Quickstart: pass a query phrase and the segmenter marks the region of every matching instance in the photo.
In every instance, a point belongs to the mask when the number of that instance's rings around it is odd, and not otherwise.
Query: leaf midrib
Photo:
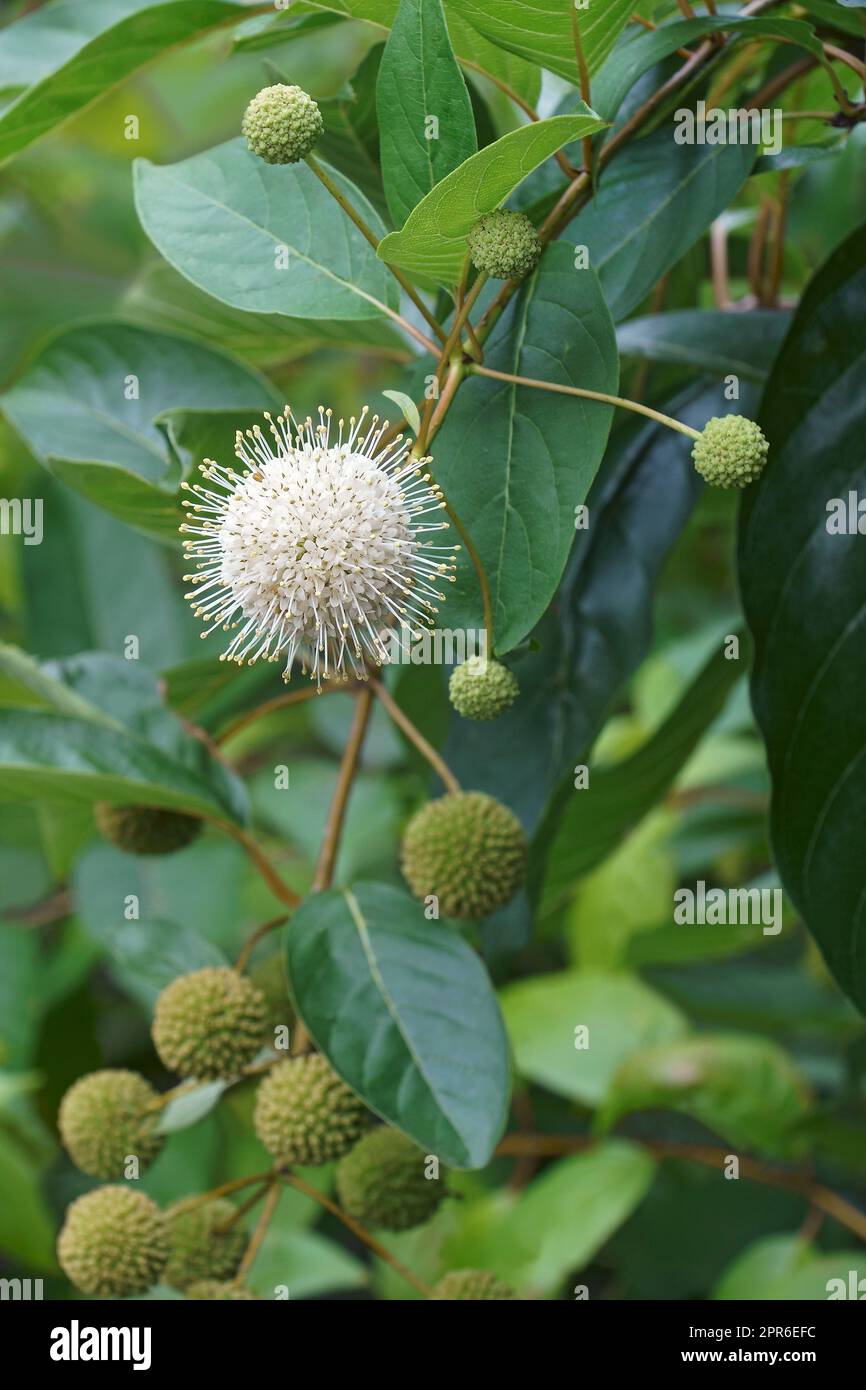
[[[350,889],[342,889],[342,893],[354,925],[358,933],[359,941],[373,981],[394,1024],[414,1064],[438,1110],[449,1126],[453,1136],[467,1157],[471,1158],[464,1140],[444,1108],[444,1103],[440,1101],[437,1089],[430,1078],[411,1040],[407,1035],[378,964],[375,951],[368,932],[366,920],[357,899]]]

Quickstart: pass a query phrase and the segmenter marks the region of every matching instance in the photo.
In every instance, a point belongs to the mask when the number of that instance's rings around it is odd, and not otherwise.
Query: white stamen
[[[428,581],[454,570],[453,547],[436,546],[420,536],[448,527],[419,520],[444,506],[441,492],[424,470],[431,460],[410,458],[410,442],[400,437],[379,447],[388,425],[364,410],[346,426],[340,419],[337,441],[330,443],[332,412],[319,407],[317,424],[309,418],[299,425],[287,407],[283,416],[266,418],[271,439],[258,426],[237,435],[235,452],[244,469],[239,472],[206,460],[200,471],[210,486],[185,485],[196,497],[182,531],[197,538],[184,542],[200,573],[184,577],[195,586],[187,596],[208,633],[220,628],[235,633],[223,657],[240,663],[285,658],[284,679],[289,680],[296,658],[315,680],[367,676],[369,664],[380,664],[385,653],[383,634],[398,622],[434,621],[418,604],[435,613],[434,605],[417,596],[443,597]]]

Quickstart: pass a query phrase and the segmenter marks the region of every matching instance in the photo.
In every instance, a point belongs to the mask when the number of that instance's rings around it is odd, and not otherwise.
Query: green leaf
[[[662,566],[691,514],[703,485],[692,465],[689,440],[665,427],[649,424],[635,428],[630,422],[615,430],[587,499],[592,525],[577,532],[556,611],[549,611],[532,635],[538,649],[516,652],[509,661],[518,677],[521,693],[511,710],[491,725],[469,723],[453,713],[444,755],[448,764],[460,767],[465,783],[508,802],[531,831],[565,767],[584,760],[615,696],[646,655],[650,641],[655,588]],[[719,390],[699,385],[659,406],[696,427],[725,407]],[[477,612],[461,594],[459,609],[453,598],[445,610],[451,627],[478,624]],[[750,392],[743,388],[743,410],[750,409]],[[452,409],[458,410],[461,396],[473,383],[464,385]]]
[[[220,789],[201,772],[188,767],[138,737],[83,720],[36,710],[18,710],[0,715],[0,794],[27,800],[91,802],[99,800],[160,806],[236,821],[242,815],[233,784],[227,783]]]
[[[163,1109],[156,1129],[159,1134],[169,1134],[189,1127],[195,1124],[211,1111],[220,1099],[226,1088],[227,1082],[220,1080],[199,1084],[195,1084],[173,1097]]]
[[[777,864],[786,890],[817,939],[838,982],[862,1010],[866,1010],[866,865],[861,851],[864,787],[861,775],[864,737],[861,687],[866,676],[863,635],[866,618],[866,552],[855,521],[853,532],[838,534],[833,509],[847,513],[850,499],[866,487],[866,404],[860,387],[866,355],[866,240],[861,229],[837,250],[806,290],[767,387],[759,419],[770,442],[769,465],[759,484],[745,496],[740,518],[739,569],[745,613],[755,641],[752,700],[767,750],[773,787],[771,830]]]
[[[412,210],[438,183],[477,151],[474,118],[465,81],[455,60],[440,0],[401,0],[381,62],[376,91],[382,171],[389,209],[396,227],[401,227]],[[438,123],[434,134],[427,128],[430,116]]]
[[[749,1246],[725,1269],[711,1296],[714,1300],[799,1301],[825,1301],[829,1298],[863,1299],[860,1283],[863,1249],[818,1252],[801,1237],[794,1235],[768,1236]]]
[[[286,934],[287,968],[297,1009],[308,1031],[337,1071],[373,1110],[446,1164],[457,1168],[480,1167],[487,1163],[506,1123],[509,1089],[507,1044],[498,1005],[483,967],[475,954],[447,923],[425,921],[423,907],[401,891],[382,884],[360,884],[352,891],[320,893],[304,902]]]
[[[0,114],[0,161],[5,159],[48,132],[167,49],[249,14],[247,5],[220,0],[171,0],[171,4],[144,0],[56,0],[4,29],[3,57],[0,61],[0,88],[30,88]]]
[[[202,338],[225,352],[234,353],[262,369],[316,352],[317,347],[339,347],[365,350],[401,361],[407,359],[406,345],[388,318],[357,318],[347,321],[336,318],[286,318],[280,314],[247,314],[203,293],[163,261],[153,261],[132,284],[121,305],[121,313],[130,321],[166,332],[180,332]]]
[[[847,0],[811,0],[802,0],[804,8],[818,20],[861,38],[866,34],[866,18],[860,15],[846,13],[847,6]],[[840,3],[846,7],[840,10]],[[859,4],[854,8],[860,8]]]
[[[654,1181],[657,1166],[647,1151],[619,1139],[596,1144],[590,1151],[554,1163],[513,1201],[500,1191],[473,1205],[452,1238],[446,1237],[442,1254],[450,1267],[469,1265],[489,1269],[507,1282],[524,1298],[557,1295],[566,1276],[579,1274],[641,1203]]]
[[[619,1064],[648,1047],[682,1037],[687,1027],[684,1015],[635,977],[582,971],[541,975],[507,986],[501,996],[503,1014],[514,1051],[516,1069],[522,1076],[558,1094],[594,1108],[604,1101]],[[587,1028],[586,1041],[579,1048],[576,1029]]]
[[[403,392],[392,390],[383,390],[382,395],[391,400],[398,406],[407,421],[416,435],[420,432],[421,422],[417,406],[413,399]]]
[[[127,897],[135,895],[142,920],[161,918],[183,925],[211,944],[231,953],[237,950],[248,924],[246,899],[249,883],[247,860],[241,847],[226,838],[204,836],[179,853],[165,856],[132,856],[103,841],[93,842],[79,858],[75,868],[76,902],[91,934],[111,947],[111,932],[125,929],[120,921]]]
[[[450,286],[457,283],[465,255],[467,235],[479,217],[499,206],[531,171],[565,144],[600,129],[603,123],[583,103],[574,114],[554,117],[519,127],[472,156],[446,177],[414,208],[402,229],[385,237],[377,249],[380,258]]]
[[[307,165],[270,166],[251,153],[242,139],[233,140],[173,165],[157,166],[144,159],[135,161],[135,205],[144,230],[167,261],[196,286],[229,305],[247,311],[313,319],[364,320],[381,316],[385,305],[395,310],[399,299],[396,283],[358,230]],[[325,170],[377,235],[385,234],[378,214],[347,178],[324,165]]]
[[[23,547],[21,576],[26,605],[26,643],[36,655],[56,657],[99,648],[116,652],[123,651],[129,634],[137,635],[141,659],[153,667],[182,660],[193,651],[202,652],[199,626],[183,596],[185,586],[179,580],[176,554],[165,545],[129,529],[111,516],[45,473],[37,488],[44,501],[44,537],[41,545]]]
[[[809,25],[796,20],[766,16],[738,17],[732,14],[713,18],[710,14],[692,19],[663,24],[651,31],[635,28],[631,33],[626,33],[597,75],[592,87],[593,103],[604,119],[613,119],[627,94],[644,73],[680,48],[708,34],[721,32],[746,42],[769,38],[799,46],[819,58],[823,55],[820,43]]]
[[[200,740],[192,736],[174,713],[163,702],[156,676],[139,663],[100,653],[79,655],[46,665],[42,670],[45,678],[53,682],[53,708],[60,714],[78,715],[116,733],[136,735],[151,748],[164,754],[178,765],[209,783],[215,797],[233,808],[234,818],[243,819],[246,813],[246,796],[242,783],[224,764],[213,758]],[[79,707],[76,711],[67,702],[77,697]],[[60,691],[66,691],[66,699],[61,698]]]
[[[617,328],[617,345],[622,356],[689,367],[692,371],[704,371],[720,377],[733,373],[743,380],[764,382],[790,322],[790,315],[784,311],[756,309],[747,313],[716,310],[685,309],[630,319]]]
[[[5,1067],[18,1068],[30,1065],[33,1060],[42,1006],[41,985],[45,962],[36,934],[26,926],[0,921],[0,1060]],[[14,1096],[18,1087],[29,1089],[21,1073],[14,1077],[0,1073],[0,1112],[5,1106],[7,1096]],[[16,881],[15,894],[21,891]]]
[[[380,43],[368,51],[346,88],[333,98],[319,103],[325,128],[317,143],[316,155],[347,176],[384,218],[388,213],[380,165],[380,135],[376,109],[376,87],[384,46]]]
[[[579,82],[571,15],[571,4],[551,5],[548,0],[496,0],[495,5],[483,0],[449,0],[449,5],[491,41],[522,57],[535,62],[575,84]],[[579,25],[581,43],[590,75],[597,71],[608,55],[635,8],[633,0],[605,0],[604,4],[592,4],[574,12]]]
[[[4,413],[35,455],[63,482],[127,523],[165,539],[175,539],[182,514],[173,495],[192,462],[190,454],[173,446],[170,417],[177,411],[261,411],[274,404],[274,394],[263,378],[242,364],[197,342],[111,321],[76,327],[53,338],[0,400]]]
[[[32,1271],[53,1274],[56,1270],[54,1222],[41,1192],[38,1174],[34,1170],[33,1158],[10,1133],[0,1129],[0,1188],[4,1194],[0,1209],[0,1249],[23,1263],[25,1276]]]
[[[337,785],[338,771],[336,763],[320,759],[303,758],[292,761],[288,787],[275,787],[273,769],[269,768],[254,776],[250,789],[256,823],[273,831],[278,837],[301,850],[311,866],[315,863],[322,842],[329,808]],[[392,867],[394,854],[393,847],[398,838],[404,817],[404,806],[397,787],[378,772],[360,772],[355,779],[342,834],[335,869],[334,883],[341,886],[360,876],[374,876]]]
[[[82,919],[90,935],[105,947],[114,963],[114,971],[124,992],[138,1000],[147,1012],[151,1012],[161,991],[178,976],[209,967],[226,967],[229,961],[218,948],[184,924],[159,918],[124,921],[120,901],[116,916],[109,920],[96,918],[82,911]]]
[[[307,355],[319,348],[336,347],[343,351],[361,354],[371,351],[402,361],[406,356],[405,344],[390,320],[384,318],[352,321],[290,318],[277,314],[251,314],[231,307],[199,290],[163,261],[153,261],[132,284],[120,308],[126,319],[162,332],[177,332],[194,336],[212,346],[242,357],[246,361],[263,369]]]
[[[598,274],[615,322],[628,317],[665,273],[677,262],[735,197],[751,171],[757,153],[753,145],[681,145],[674,142],[670,125],[628,147],[611,164],[594,197],[565,232],[566,240],[588,248],[591,263]]]
[[[500,655],[516,645],[541,617],[557,588],[575,533],[575,507],[584,502],[604,452],[612,413],[606,405],[476,376],[463,385],[444,421],[433,450],[436,477],[470,533],[485,567],[492,598],[496,650]],[[485,355],[486,365],[509,373],[612,393],[618,385],[618,362],[612,325],[594,273],[575,269],[569,248],[555,244],[547,249],[537,271],[516,296],[490,336]],[[480,627],[477,583],[463,554],[458,581],[444,609],[449,627]]]
[[[470,68],[478,69],[515,93],[528,103],[534,104],[539,96],[541,75],[537,66],[506,51],[487,39],[462,17],[451,0],[447,0],[446,17],[454,51]],[[400,0],[314,0],[309,8],[331,11],[345,17],[368,21],[378,27],[391,28]],[[284,20],[275,22],[272,32],[275,39],[279,38],[280,27],[286,24]],[[295,0],[291,7],[296,16],[306,5]]]
[[[721,712],[734,685],[745,672],[739,660],[726,658],[723,642],[718,643],[675,707],[654,734],[630,757],[614,766],[589,770],[589,786],[576,791],[571,770],[561,782],[534,837],[532,878],[538,886],[543,882],[540,911],[543,916],[570,896],[578,880],[603,860],[662,798],[714,720]]]
[[[118,729],[122,726],[89,700],[83,698],[65,682],[59,679],[25,652],[13,646],[0,642],[0,705],[15,708],[47,708],[59,713],[104,724]]]
[[[615,1073],[606,1106],[599,1119],[606,1129],[626,1114],[645,1109],[667,1108],[689,1115],[731,1144],[747,1149],[779,1151],[791,1146],[791,1131],[803,1119],[810,1105],[802,1078],[785,1051],[772,1041],[746,1035],[704,1034],[698,1037],[662,1044],[632,1055]]]
[[[289,1299],[312,1299],[335,1291],[361,1288],[368,1282],[368,1274],[364,1264],[334,1241],[316,1232],[303,1231],[273,1224],[267,1233],[248,1277],[249,1287],[263,1299],[274,1299],[278,1290],[287,1289]]]

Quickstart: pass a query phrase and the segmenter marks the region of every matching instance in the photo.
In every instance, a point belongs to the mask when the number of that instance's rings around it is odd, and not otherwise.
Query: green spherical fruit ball
[[[409,822],[402,844],[402,871],[413,893],[421,900],[435,894],[444,915],[460,919],[480,919],[505,905],[520,888],[525,878],[527,847],[522,825],[510,810],[492,797],[481,792],[455,792],[427,803]]]
[[[440,1180],[425,1177],[425,1155],[410,1139],[394,1129],[379,1127],[362,1137],[349,1153],[340,1160],[336,1175],[336,1185],[341,1204],[347,1213],[365,1225],[378,1226],[394,1232],[407,1230],[424,1223],[433,1215],[445,1194]]]
[[[203,824],[198,818],[179,812],[163,808],[132,805],[119,806],[108,803],[98,803],[93,807],[97,826],[104,838],[125,852],[141,856],[155,856],[172,854],[186,847],[200,835]]]
[[[94,1072],[75,1082],[64,1095],[59,1109],[58,1124],[63,1143],[76,1166],[89,1175],[104,1179],[118,1179],[124,1176],[125,1161],[130,1156],[136,1156],[142,1170],[152,1162],[161,1149],[164,1139],[155,1130],[159,1115],[153,1107],[159,1098],[155,1089],[140,1075],[131,1071],[118,1069]]]
[[[188,1299],[199,1300],[248,1301],[256,1300],[256,1295],[245,1286],[231,1281],[227,1282],[214,1279],[203,1279],[187,1287],[185,1294]]]
[[[178,977],[161,992],[156,1004],[152,1033],[156,1050],[166,1067],[182,1076],[204,1080],[233,1078],[251,1061],[265,1043],[266,1004],[262,993],[249,979],[229,967],[207,967],[198,971]]]
[[[456,667],[452,672],[449,683],[449,695],[452,706],[465,718],[482,721],[496,719],[512,706],[519,693],[519,684],[512,671],[497,661],[473,656]]]
[[[235,1275],[248,1243],[247,1232],[238,1221],[228,1224],[236,1214],[236,1209],[231,1202],[218,1198],[205,1203],[188,1198],[173,1203],[165,1212],[171,1249],[163,1277],[164,1282],[182,1291],[195,1282],[208,1279],[225,1280]]]
[[[130,1187],[114,1185],[97,1189],[80,1197],[68,1208],[58,1241],[58,1254],[60,1265],[72,1283],[85,1294],[121,1298],[143,1294],[160,1279],[168,1257],[169,1245],[165,1216],[147,1194]]]
[[[490,1272],[481,1270],[466,1269],[449,1272],[437,1283],[430,1297],[435,1300],[517,1300],[517,1294],[507,1285]]]
[[[252,152],[270,164],[287,164],[297,162],[304,158],[314,146],[324,129],[322,117],[317,103],[297,85],[276,84],[261,90],[248,105],[242,119],[242,132]]]
[[[745,487],[757,479],[766,466],[769,444],[757,423],[743,416],[730,415],[710,419],[693,447],[692,455],[697,472],[711,485],[722,487]]]
[[[522,213],[501,209],[482,216],[469,232],[467,244],[470,258],[476,269],[498,279],[522,279],[532,271],[540,258],[542,247],[538,233],[529,218]]]
[[[341,1079],[322,1055],[312,1054],[287,1059],[276,1064],[264,1078],[258,1089],[254,1113],[254,1126],[259,1139],[272,1156],[284,1164],[320,1165],[342,1157],[360,1136],[369,1122],[369,1114],[363,1103]]]

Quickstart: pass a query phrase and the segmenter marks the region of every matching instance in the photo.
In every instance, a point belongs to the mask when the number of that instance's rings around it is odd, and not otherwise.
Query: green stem
[[[572,387],[502,372],[476,364],[471,364],[466,367],[467,373],[478,374],[515,384],[559,393],[597,401],[644,415],[694,440],[701,438],[701,432],[665,414],[643,404],[620,397],[582,388]]]
[[[315,158],[307,154],[306,161],[312,171],[374,249],[378,249],[379,239]],[[441,343],[445,341],[445,333],[438,321],[403,274],[391,264],[384,262]]]
[[[579,76],[580,91],[582,100],[587,106],[591,106],[590,76],[581,38],[579,22],[576,9],[572,0],[571,7],[571,19],[574,49]],[[582,155],[585,172],[592,177],[592,140],[591,135],[583,136],[582,145]]]

